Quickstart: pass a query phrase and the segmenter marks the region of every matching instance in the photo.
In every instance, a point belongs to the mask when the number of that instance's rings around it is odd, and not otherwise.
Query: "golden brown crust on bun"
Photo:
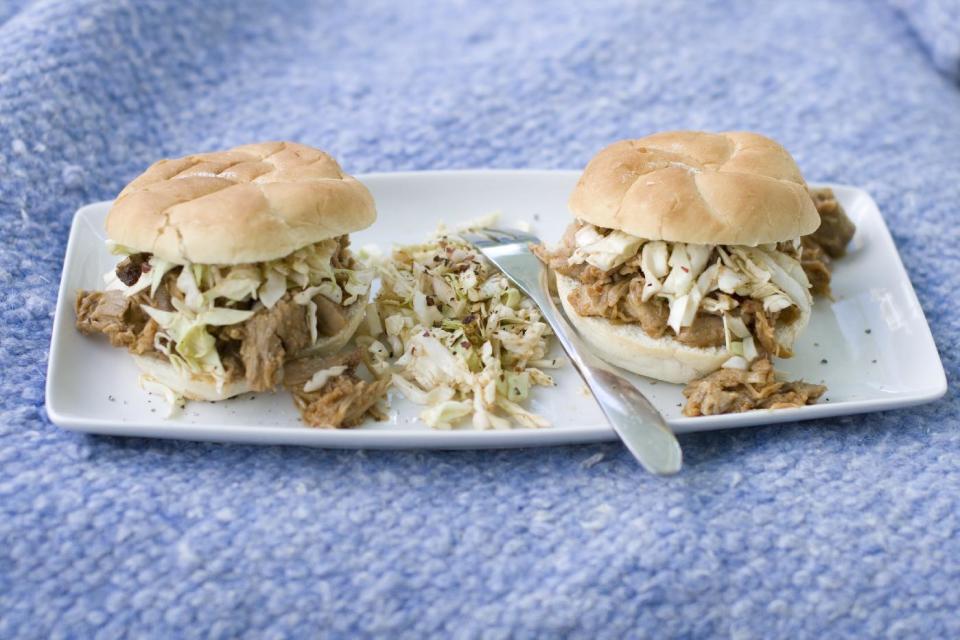
[[[271,142],[241,146],[227,151],[204,153],[156,162],[124,188],[110,210],[106,223],[108,238],[137,252],[149,252],[174,263],[238,264],[264,261],[284,257],[301,247],[368,227],[376,218],[374,202],[366,187],[343,171],[332,157],[316,148],[289,142]]]
[[[820,225],[820,219],[799,169],[790,154],[778,143],[762,135],[746,132],[713,133],[689,131],[661,132],[641,139],[618,141],[600,151],[588,164],[569,200],[570,211],[577,217],[596,226],[617,229],[640,238],[699,244],[755,245],[789,240],[813,232]]]

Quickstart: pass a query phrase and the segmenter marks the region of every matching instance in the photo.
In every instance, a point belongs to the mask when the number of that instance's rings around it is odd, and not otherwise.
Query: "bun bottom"
[[[668,336],[653,339],[637,324],[616,324],[600,317],[587,317],[577,314],[568,300],[569,293],[581,283],[568,277],[556,274],[557,290],[566,315],[581,337],[598,357],[625,370],[658,380],[674,383],[686,383],[717,370],[731,356],[724,347],[713,347],[699,348],[683,344]],[[777,339],[783,346],[790,347],[809,320],[809,313],[803,312],[798,319],[789,325],[777,327],[776,331]]]
[[[183,398],[191,400],[212,401],[224,400],[251,391],[249,384],[243,379],[224,384],[219,390],[213,378],[209,376],[199,376],[180,372],[167,361],[156,357],[137,355],[132,355],[133,359],[146,378],[164,385]],[[340,351],[352,337],[365,317],[367,298],[363,298],[347,308],[347,323],[343,330],[333,336],[323,337],[313,346],[296,354],[296,356],[311,355],[328,355]]]

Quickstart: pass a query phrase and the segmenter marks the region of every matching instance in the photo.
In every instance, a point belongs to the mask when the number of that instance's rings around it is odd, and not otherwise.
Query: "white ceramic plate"
[[[434,431],[417,421],[418,408],[393,396],[391,420],[347,430],[314,429],[303,426],[287,394],[246,395],[221,403],[190,403],[177,418],[163,419],[163,401],[138,389],[138,372],[127,354],[102,340],[83,336],[75,330],[72,304],[77,289],[102,287],[101,276],[117,262],[105,249],[103,224],[110,202],[84,206],[75,216],[68,244],[53,330],[45,403],[52,422],[68,429],[99,434],[334,447],[399,447],[471,448],[529,446],[608,440],[616,438],[576,373],[569,365],[557,374],[558,388],[536,388],[531,408],[553,422],[551,428],[477,432],[468,426],[452,431]],[[833,304],[818,299],[809,327],[796,346],[797,357],[777,363],[788,375],[828,385],[829,391],[819,404],[797,409],[753,412],[712,417],[683,418],[681,387],[636,377],[637,383],[678,433],[784,422],[906,407],[938,399],[946,392],[945,374],[926,320],[883,220],[871,196],[857,188],[830,184],[858,228],[848,256],[835,263]],[[372,229],[353,235],[354,247],[376,242],[387,251],[392,243],[421,242],[442,221],[451,226],[498,210],[504,227],[521,220],[531,224],[540,237],[555,243],[570,220],[565,204],[579,174],[572,171],[481,171],[387,173],[361,176],[376,198],[380,217]]]

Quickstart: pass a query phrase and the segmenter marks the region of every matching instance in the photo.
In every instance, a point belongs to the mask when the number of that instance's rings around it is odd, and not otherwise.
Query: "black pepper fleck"
[[[868,328],[868,329],[865,330],[866,335],[867,334],[871,334],[872,332],[872,330]]]
[[[819,343],[818,342],[814,342],[814,346],[817,347],[819,347]]]
[[[115,400],[114,396],[110,395],[108,395],[108,400],[111,402],[115,402]]]
[[[820,363],[823,364],[827,364],[828,362],[828,360],[824,358],[825,359],[821,359]]]
[[[877,360],[875,359],[871,361],[874,364],[878,363],[877,362]]]

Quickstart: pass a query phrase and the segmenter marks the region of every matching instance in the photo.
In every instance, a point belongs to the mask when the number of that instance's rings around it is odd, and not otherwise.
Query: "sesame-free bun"
[[[167,361],[157,357],[132,354],[135,362],[146,378],[164,385],[182,397],[190,400],[219,401],[251,391],[250,387],[244,379],[233,381],[225,384],[219,391],[213,377],[206,375],[192,375],[188,372],[181,373]],[[363,297],[346,309],[347,322],[343,329],[333,336],[321,337],[314,346],[296,354],[290,354],[290,358],[308,355],[328,355],[336,353],[342,349],[354,334],[364,318],[368,299]]]
[[[789,240],[816,231],[821,221],[799,169],[792,157],[780,144],[762,135],[746,132],[713,133],[689,131],[659,133],[635,140],[622,140],[604,148],[589,162],[569,200],[569,208],[575,216],[596,226],[617,229],[644,239],[703,244],[755,245]]]
[[[343,172],[335,160],[321,150],[290,142],[272,142],[239,146],[230,150],[192,155],[156,162],[124,188],[114,203],[105,222],[108,238],[136,252],[148,252],[170,262],[228,265],[279,259],[306,245],[369,227],[377,217],[373,198],[364,185]]]
[[[625,370],[659,380],[674,383],[685,383],[715,371],[731,356],[724,347],[699,348],[683,344],[666,335],[659,338],[650,337],[637,323],[617,324],[600,317],[586,317],[578,315],[568,300],[569,293],[579,285],[577,281],[557,273],[557,290],[567,316],[581,337],[598,357]],[[809,311],[801,311],[798,319],[788,325],[778,324],[775,330],[778,343],[790,348],[809,320]]]

